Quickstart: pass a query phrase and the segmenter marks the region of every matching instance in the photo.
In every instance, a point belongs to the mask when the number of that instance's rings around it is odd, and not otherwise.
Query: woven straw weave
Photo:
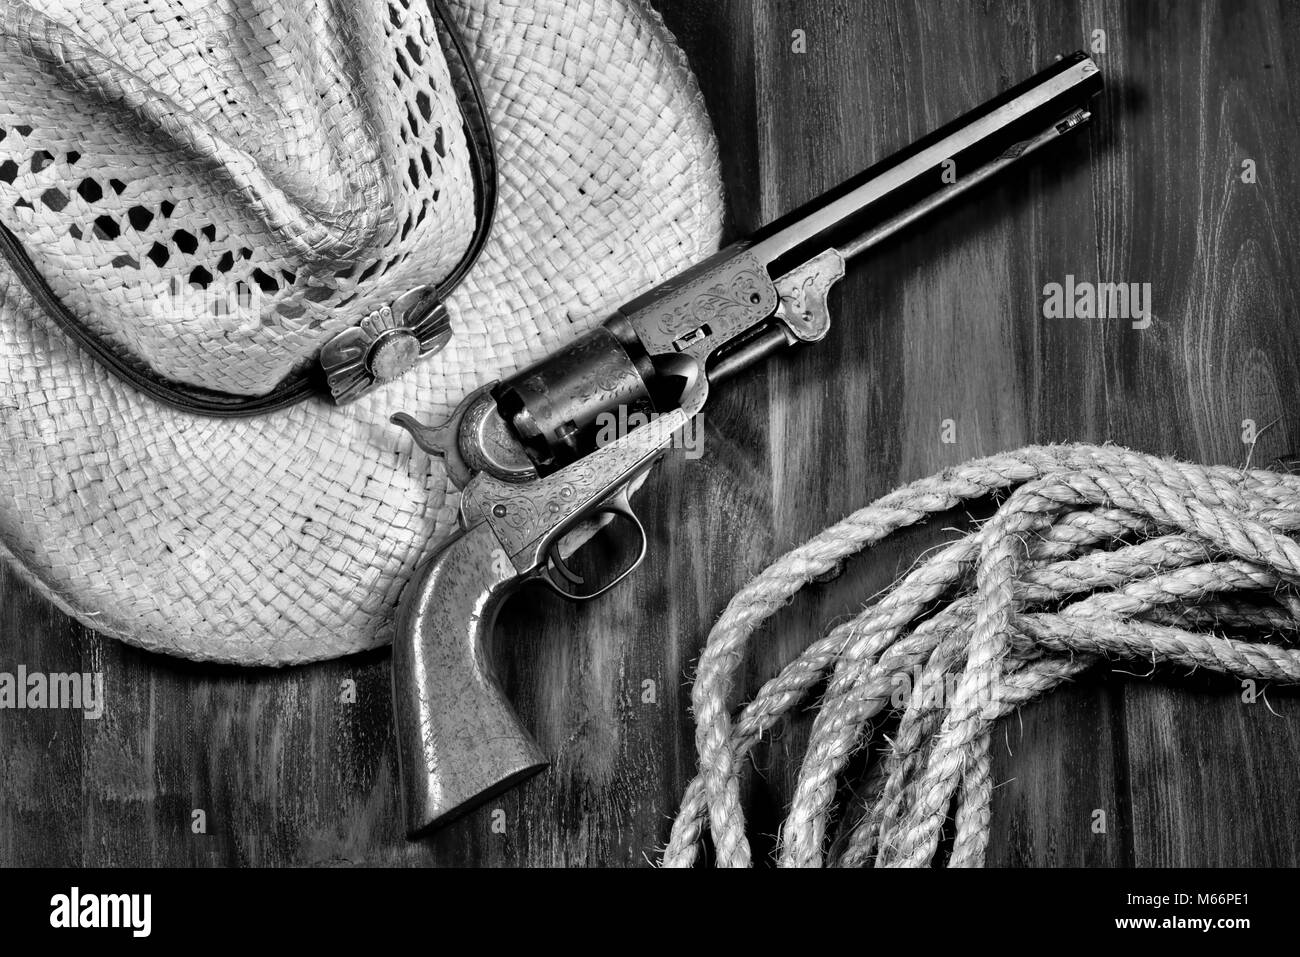
[[[481,75],[500,156],[501,188],[496,227],[479,264],[448,304],[456,334],[449,347],[405,378],[341,409],[316,400],[264,418],[230,422],[191,417],[160,407],[118,382],[72,345],[7,269],[0,269],[0,466],[7,491],[0,499],[0,542],[29,581],[84,622],[128,642],[193,658],[274,665],[327,658],[386,643],[400,589],[434,539],[453,529],[455,496],[441,468],[386,420],[399,409],[430,419],[445,415],[471,389],[533,361],[599,322],[613,307],[717,247],[722,207],[715,146],[694,80],[655,13],[633,0],[456,0],[450,5]],[[211,247],[247,243],[262,271],[294,263],[298,281],[282,301],[301,305],[297,290],[333,257],[411,255],[384,277],[335,277],[330,296],[241,339],[213,328],[174,342],[146,309],[116,311],[144,271],[104,262],[105,240],[84,263],[47,226],[34,198],[23,228],[71,260],[60,292],[79,315],[92,315],[142,354],[205,383],[263,388],[305,353],[297,331],[356,319],[346,298],[378,299],[414,278],[435,278],[456,259],[473,226],[463,142],[454,122],[442,123],[445,153],[418,185],[404,176],[417,141],[403,141],[411,87],[392,78],[393,37],[428,36],[419,0],[278,3],[244,0],[102,2],[43,6],[53,21],[77,9],[87,58],[135,43],[96,25],[88,9],[140,10],[139,30],[217,32],[235,11],[251,19],[224,40],[231,57],[209,61],[181,47],[132,77],[189,99],[210,129],[223,122],[212,77],[240,76],[239,98],[264,105],[277,122],[239,133],[286,206],[250,213],[247,190],[234,197],[216,165],[174,156],[170,167],[149,144],[114,140],[110,111],[80,128],[101,137],[96,152],[76,148],[78,127],[38,142],[62,164],[79,151],[77,164],[149,179],[122,192],[122,202],[160,203],[166,191],[181,189],[195,216],[231,216],[184,264],[203,261]],[[301,102],[289,64],[327,78],[319,111],[278,114],[276,104]],[[428,200],[437,216],[391,247],[391,225]],[[415,89],[447,90],[446,67],[428,54]],[[350,57],[343,49],[356,39],[389,57],[384,66]],[[2,0],[0,17],[35,16],[13,0]],[[158,11],[183,5],[189,20],[167,22]],[[53,136],[10,131],[0,154],[13,155],[12,137]],[[243,342],[223,358],[211,346]],[[367,146],[362,128],[385,131]],[[2,71],[19,59],[5,46]]]

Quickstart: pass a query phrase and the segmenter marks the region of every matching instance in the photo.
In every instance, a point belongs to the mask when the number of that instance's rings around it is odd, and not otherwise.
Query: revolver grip
[[[447,822],[548,766],[545,758],[530,734],[521,726],[496,677],[485,648],[503,600],[523,581],[487,524],[483,522],[449,541],[421,567],[399,606],[393,661],[394,712],[407,828],[410,836]]]

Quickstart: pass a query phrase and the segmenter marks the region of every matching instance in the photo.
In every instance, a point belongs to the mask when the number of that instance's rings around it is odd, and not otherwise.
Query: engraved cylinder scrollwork
[[[498,385],[493,391],[501,417],[511,425],[541,474],[547,474],[575,460],[595,448],[604,413],[625,416],[634,412],[647,414],[654,409],[645,375],[616,335],[604,326],[576,340],[566,350]]]

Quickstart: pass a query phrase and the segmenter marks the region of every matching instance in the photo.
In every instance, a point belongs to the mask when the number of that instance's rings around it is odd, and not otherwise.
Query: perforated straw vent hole
[[[414,38],[408,35],[406,39],[406,46],[408,53],[413,61],[418,65],[423,66],[424,61],[422,52]]]
[[[335,291],[327,287],[319,286],[311,286],[303,294],[303,298],[311,302],[318,303],[323,302],[335,295]]]
[[[148,228],[155,218],[154,213],[142,206],[137,206],[131,208],[128,212],[128,219],[133,229],[138,232],[142,232]]]
[[[274,293],[279,291],[280,287],[279,283],[272,277],[267,274],[262,269],[258,268],[253,270],[251,277],[257,284],[262,291],[268,293]]]

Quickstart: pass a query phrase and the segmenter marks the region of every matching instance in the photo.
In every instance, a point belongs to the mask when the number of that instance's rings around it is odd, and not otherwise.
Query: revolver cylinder
[[[656,411],[650,385],[656,373],[643,348],[620,317],[616,317],[553,356],[500,383],[491,391],[501,417],[510,425],[541,475],[548,474],[578,459],[596,448],[605,413],[617,415],[620,409],[646,414]]]

